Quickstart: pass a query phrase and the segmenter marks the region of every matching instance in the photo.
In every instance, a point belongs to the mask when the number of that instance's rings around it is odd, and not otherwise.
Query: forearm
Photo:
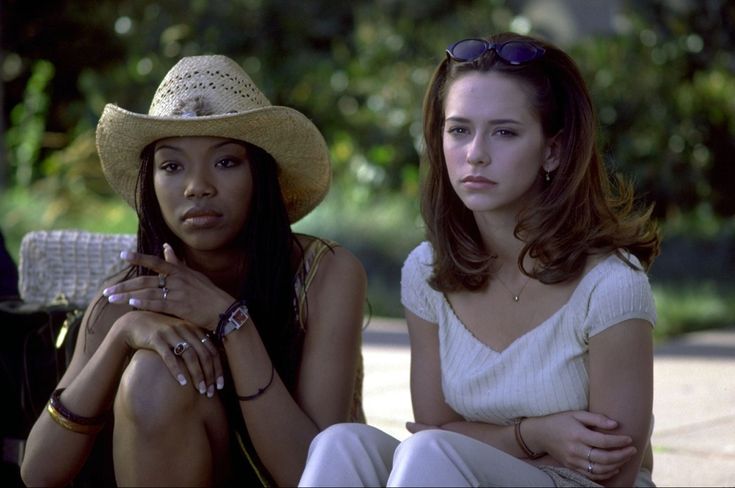
[[[634,486],[636,478],[641,468],[644,457],[651,455],[648,434],[648,427],[641,425],[637,428],[631,425],[626,423],[626,425],[611,432],[631,436],[633,440],[632,444],[636,451],[625,464],[621,466],[619,473],[609,479],[602,482],[605,486]]]
[[[272,383],[262,394],[251,400],[240,401],[240,407],[252,442],[260,458],[274,477],[279,486],[295,486],[302,472],[311,440],[315,437],[319,430],[317,426],[302,409],[285,386],[277,372],[274,371]],[[237,394],[243,396],[255,394],[267,385],[271,376],[272,362],[253,324],[249,323],[240,330],[227,337],[224,343]]]
[[[502,426],[486,423],[476,422],[458,421],[442,425],[441,428],[466,435],[497,448],[511,455],[521,459],[527,458],[525,454],[516,440],[513,425],[507,426]]]
[[[612,327],[592,338],[590,345],[590,411],[604,414],[618,421],[618,425],[610,433],[629,436],[637,452],[622,466],[619,473],[610,479],[606,480],[606,484],[622,486],[632,486],[638,473],[650,439],[651,417],[653,398],[653,351],[651,327],[649,323],[641,320],[630,320]]]
[[[27,441],[21,472],[24,482],[30,486],[66,485],[74,478],[83,465],[96,440],[96,434],[85,434],[71,431],[55,421],[45,408],[31,430]],[[65,388],[59,400],[67,410],[79,416],[89,418],[103,416],[109,412],[127,357],[127,346],[112,334],[108,334],[104,341],[86,364],[82,365],[73,363],[57,386]]]

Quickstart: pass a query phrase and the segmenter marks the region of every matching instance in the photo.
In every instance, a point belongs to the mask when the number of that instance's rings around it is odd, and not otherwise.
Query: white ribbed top
[[[655,323],[656,316],[653,296],[646,274],[632,269],[615,255],[610,255],[595,266],[581,279],[568,302],[542,323],[517,339],[501,352],[495,351],[475,338],[457,317],[445,296],[428,285],[427,280],[431,274],[432,250],[429,242],[423,242],[413,250],[406,260],[402,270],[402,303],[410,311],[427,321],[438,325],[443,390],[446,402],[467,420],[503,425],[511,424],[517,417],[536,417],[569,410],[587,410],[589,385],[587,367],[589,338],[622,321],[637,318]],[[635,256],[628,255],[632,263],[639,264]]]

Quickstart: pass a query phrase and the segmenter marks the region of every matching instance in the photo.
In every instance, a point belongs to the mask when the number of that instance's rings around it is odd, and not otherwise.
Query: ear
[[[561,137],[561,131],[556,134],[548,139],[547,139],[543,164],[542,165],[543,170],[548,173],[552,172],[558,168],[560,163],[561,143],[560,141]]]

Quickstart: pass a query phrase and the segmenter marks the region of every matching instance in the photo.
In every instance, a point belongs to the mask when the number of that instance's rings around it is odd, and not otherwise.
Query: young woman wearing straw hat
[[[635,209],[628,186],[612,187],[596,145],[596,125],[592,102],[575,62],[560,49],[539,39],[508,33],[481,39],[464,39],[450,45],[435,72],[423,103],[427,164],[422,195],[422,210],[428,238],[409,254],[402,270],[402,292],[411,344],[411,392],[415,421],[406,426],[413,434],[402,442],[366,425],[337,425],[316,437],[301,482],[303,486],[573,486],[651,486],[652,334],[656,308],[645,271],[658,253],[659,237],[649,211]]]
[[[290,224],[305,216],[325,197],[330,181],[329,151],[319,131],[304,115],[288,107],[272,106],[237,63],[224,56],[185,57],[169,71],[156,92],[147,115],[133,113],[108,104],[98,124],[97,141],[102,167],[111,186],[139,213],[138,251],[121,253],[130,266],[125,276],[110,281],[86,313],[72,361],[28,439],[21,474],[28,485],[65,485],[77,477],[96,441],[110,433],[116,483],[123,485],[205,485],[252,481],[294,486],[301,474],[310,440],[328,425],[349,420],[363,420],[358,399],[361,387],[360,342],[366,284],[364,268],[352,254],[333,243],[291,232]]]

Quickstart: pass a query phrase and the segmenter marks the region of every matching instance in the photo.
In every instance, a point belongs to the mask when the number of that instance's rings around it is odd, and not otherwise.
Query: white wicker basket
[[[127,264],[120,259],[120,251],[125,250],[136,250],[136,236],[128,234],[106,234],[75,230],[55,230],[53,231],[33,231],[25,235],[21,244],[19,263],[19,292],[22,299],[28,304],[49,304],[57,301],[62,293],[70,305],[86,307],[107,278],[125,268]]]

